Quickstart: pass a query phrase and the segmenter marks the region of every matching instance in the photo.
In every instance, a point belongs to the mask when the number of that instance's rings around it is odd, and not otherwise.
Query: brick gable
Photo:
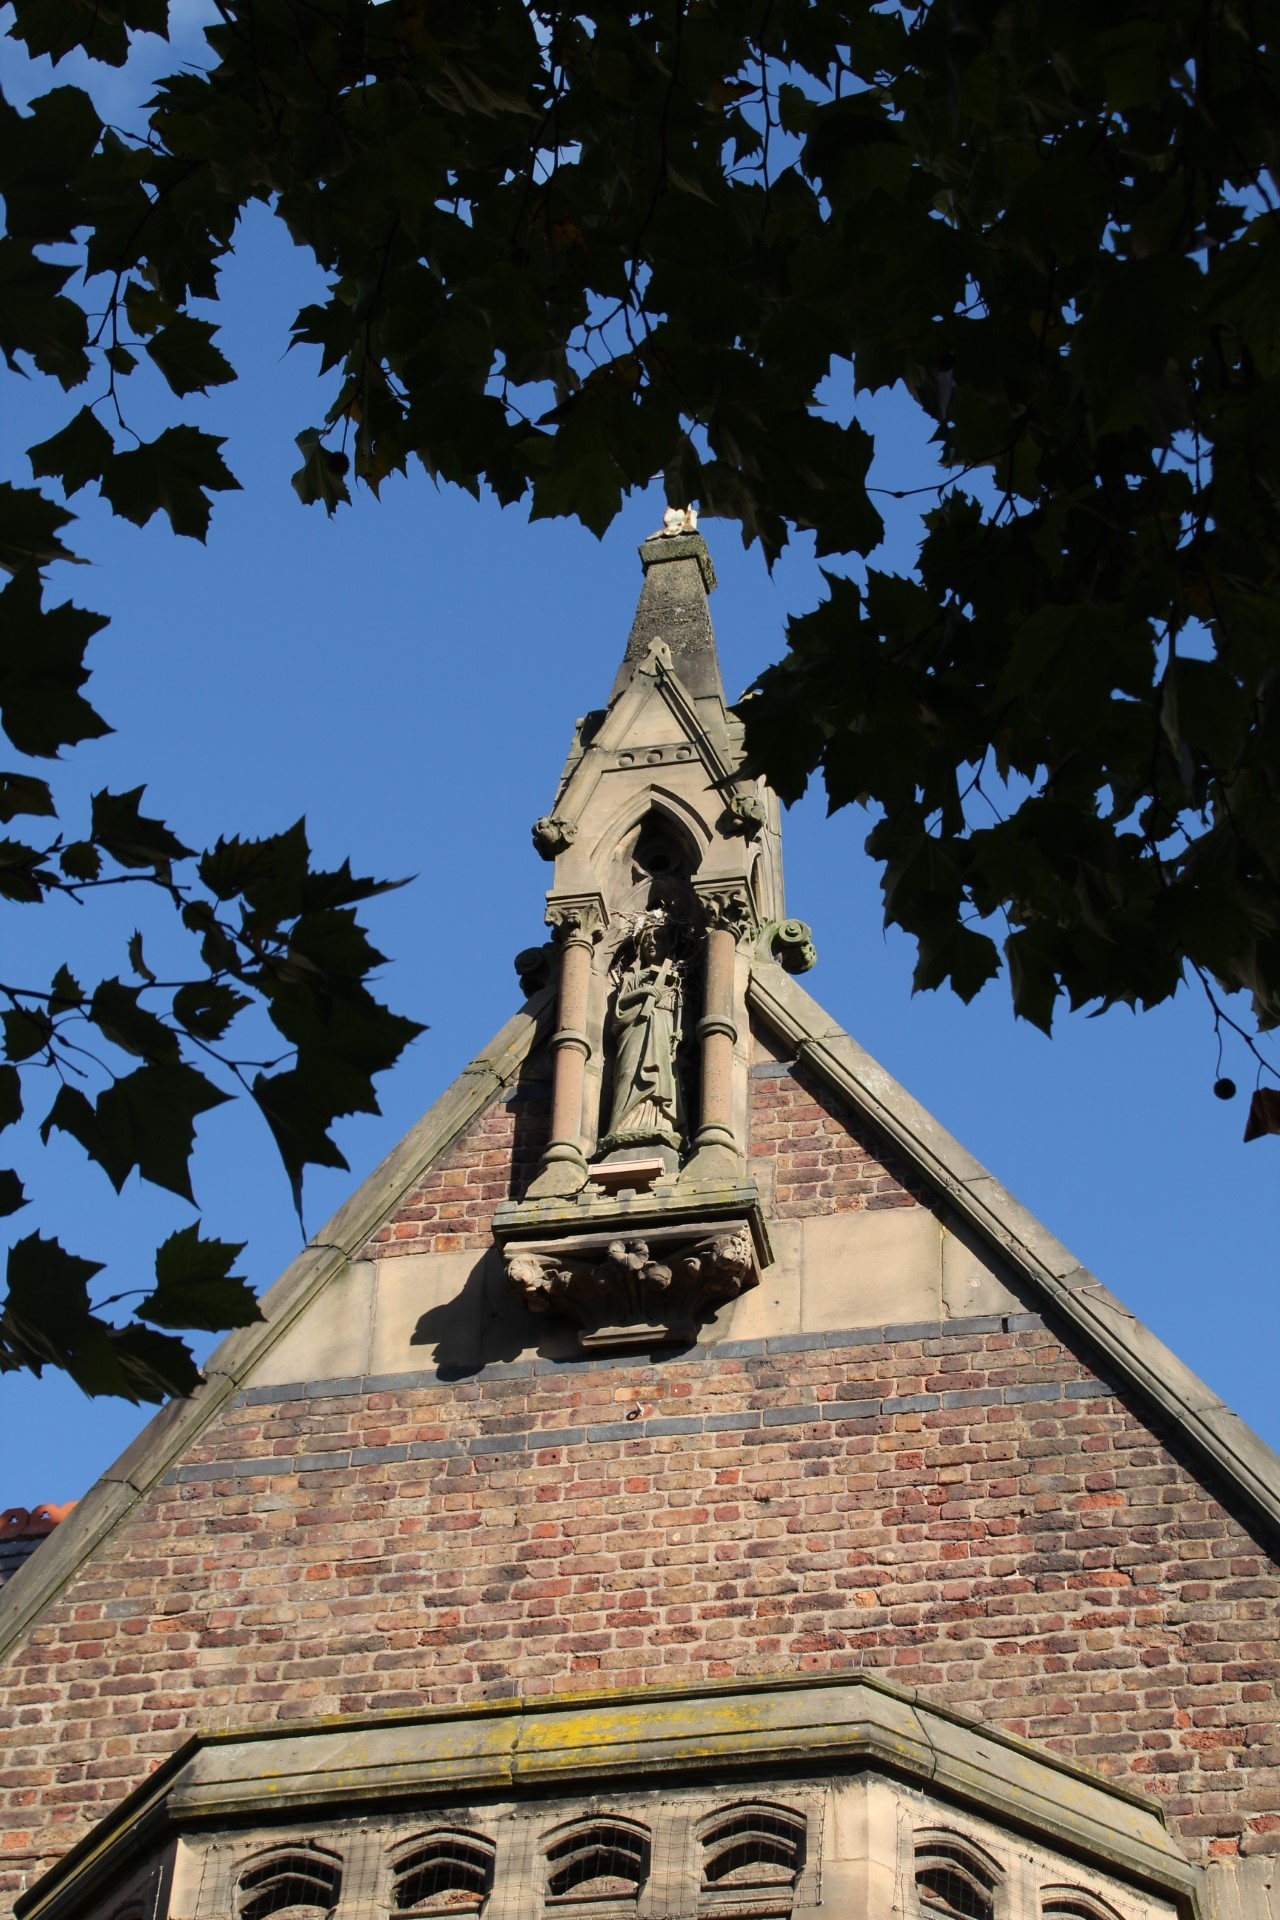
[[[775,1675],[880,1670],[924,1696],[1158,1798],[1189,1857],[1280,1850],[1280,1748],[1274,1732],[1280,1669],[1280,1572],[1258,1536],[1179,1444],[1065,1334],[1030,1312],[915,1326],[790,1334],[693,1349],[665,1360],[521,1358],[448,1380],[435,1370],[278,1386],[248,1384],[99,1547],[10,1658],[0,1688],[5,1865],[11,1887],[28,1884],[194,1732],[422,1707]],[[928,1195],[809,1072],[763,1053],[752,1081],[752,1155],[779,1219],[916,1206]],[[546,1126],[541,1072],[531,1064],[517,1092],[474,1119],[367,1244],[365,1259],[485,1249],[493,1206],[523,1189]]]

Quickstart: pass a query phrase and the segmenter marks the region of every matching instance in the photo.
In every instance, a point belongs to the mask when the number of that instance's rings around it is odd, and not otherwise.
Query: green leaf
[[[173,861],[188,857],[192,852],[161,821],[141,815],[140,804],[146,789],[140,786],[122,794],[114,795],[104,790],[94,795],[92,801],[91,831],[94,842],[122,866],[131,869],[152,869],[165,880],[169,878]]]
[[[0,592],[0,720],[15,748],[37,757],[55,758],[62,747],[105,735],[111,730],[78,691],[89,677],[83,662],[88,641],[107,624],[105,617],[66,605],[42,609],[40,581],[33,569],[24,567]]]
[[[84,310],[60,291],[74,270],[68,266],[55,266],[38,258],[30,245],[11,236],[0,238],[0,351],[11,370],[22,371],[17,355],[26,353],[39,371],[54,376],[66,391],[81,383],[89,374],[91,364],[87,353],[88,329]]]
[[[3,1025],[6,1058],[12,1062],[26,1062],[45,1050],[53,1035],[52,1023],[42,1010],[16,1008],[5,1011],[0,1018]]]
[[[62,0],[14,0],[15,18],[11,33],[25,43],[31,56],[48,55],[55,64],[72,51],[81,49],[94,59],[113,66],[122,66],[128,56],[131,34],[142,32],[168,36],[168,0],[96,0],[90,8],[68,5]]]
[[[13,1169],[0,1169],[0,1217],[8,1217],[20,1210],[28,1202],[21,1179]]]
[[[21,1077],[16,1067],[0,1064],[0,1131],[15,1123],[21,1116],[23,1109],[21,1093]]]
[[[292,475],[291,484],[304,505],[321,503],[331,517],[338,505],[351,502],[346,477],[350,469],[350,460],[345,452],[324,447],[320,429],[309,429],[297,436],[296,443],[303,455],[303,465]]]
[[[140,996],[144,989],[125,985],[114,978],[101,983],[92,994],[87,1017],[111,1043],[134,1056],[155,1064],[174,1065],[180,1058],[177,1038],[161,1019],[140,1004]]]
[[[1004,950],[1009,969],[1015,1015],[1027,1020],[1047,1035],[1051,1033],[1055,1001],[1061,991],[1053,967],[1033,934],[1022,928],[1010,934],[1005,943]]]
[[[100,481],[114,450],[114,440],[89,406],[81,408],[68,425],[49,439],[29,449],[28,454],[33,473],[38,477],[56,476],[69,496],[93,481]]]
[[[252,1324],[263,1318],[251,1286],[230,1270],[244,1249],[243,1245],[202,1239],[195,1224],[171,1234],[157,1252],[155,1266],[157,1285],[135,1308],[137,1316],[156,1326],[221,1331]]]
[[[32,904],[41,901],[47,887],[57,884],[56,876],[44,864],[46,855],[44,851],[11,839],[0,839],[0,896],[16,903]]]
[[[110,1394],[136,1402],[162,1400],[169,1393],[189,1393],[201,1377],[184,1342],[137,1324],[116,1328],[91,1310],[87,1285],[102,1269],[101,1264],[69,1254],[58,1242],[35,1233],[17,1242],[9,1252],[7,1267],[8,1292],[0,1313],[0,1372],[22,1366],[40,1376],[47,1365],[65,1370],[91,1396]]]
[[[40,1129],[43,1140],[55,1129],[68,1132],[105,1171],[118,1192],[135,1167],[143,1179],[193,1201],[189,1163],[194,1144],[194,1122],[199,1115],[224,1103],[229,1098],[194,1068],[182,1064],[147,1064],[105,1089],[93,1106],[77,1088],[62,1087]]]
[[[182,314],[163,326],[147,343],[146,352],[161,371],[172,391],[181,397],[235,380],[235,371],[220,350],[211,343],[217,327]]]
[[[0,570],[13,574],[28,566],[38,568],[57,560],[76,562],[77,558],[57,536],[75,517],[34,489],[15,487],[7,481],[0,481]]]
[[[154,984],[157,977],[146,964],[143,947],[143,938],[141,932],[135,930],[127,944],[129,963],[135,973],[149,984]]]
[[[89,841],[70,843],[59,856],[59,864],[70,881],[91,882],[101,874],[102,860],[97,848]]]
[[[88,94],[78,87],[61,86],[31,101],[28,113],[20,113],[0,98],[0,194],[4,198],[7,232],[33,243],[68,242],[84,217],[84,204],[74,184],[96,147],[102,126]]]
[[[144,526],[159,510],[166,512],[174,531],[204,542],[211,512],[210,493],[240,488],[219,454],[225,440],[187,425],[165,429],[156,439],[137,448],[113,456],[102,478],[101,491],[115,513],[135,524]]]
[[[26,774],[0,772],[0,823],[7,823],[19,816],[55,816],[57,812],[47,782]]]
[[[48,1004],[50,1014],[55,1016],[60,1013],[78,1009],[83,1006],[85,997],[83,989],[65,964],[58,968],[53,977],[51,998]]]
[[[185,1030],[197,1038],[213,1044],[222,1038],[238,1013],[253,1003],[249,997],[220,982],[201,982],[186,984],[175,993],[173,1003],[173,1016]]]
[[[302,1175],[308,1164],[348,1170],[348,1163],[327,1132],[332,1115],[324,1110],[329,1102],[317,1103],[315,1085],[310,1075],[295,1068],[270,1076],[258,1073],[250,1090],[273,1135],[290,1183],[295,1210],[302,1220]]]

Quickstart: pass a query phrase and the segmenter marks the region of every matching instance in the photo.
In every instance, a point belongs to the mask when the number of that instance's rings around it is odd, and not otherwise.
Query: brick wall
[[[492,1106],[462,1133],[439,1163],[424,1174],[389,1221],[372,1236],[362,1257],[378,1258],[407,1253],[447,1253],[483,1249],[491,1244],[491,1222],[495,1207],[504,1199],[523,1198],[546,1142],[550,1103],[546,1062],[534,1060],[508,1098]]]
[[[1176,1450],[1034,1315],[916,1328],[791,1336],[648,1363],[522,1359],[452,1383],[429,1373],[363,1382],[355,1392],[252,1387],[210,1424],[195,1447],[79,1575],[11,1659],[0,1695],[0,1797],[9,1883],[27,1884],[194,1730],[486,1699],[864,1667],[1160,1798],[1189,1855],[1280,1849],[1279,1569]],[[777,1167],[779,1212],[912,1203],[908,1188],[798,1072],[758,1074],[754,1157]],[[532,1086],[479,1121],[405,1207],[375,1252],[485,1245],[488,1209],[527,1176],[543,1125]]]
[[[516,1363],[487,1378],[235,1406],[33,1631],[3,1699],[3,1793],[13,1852],[55,1856],[193,1729],[601,1687],[868,1667],[1160,1797],[1190,1852],[1279,1845],[1280,1750],[1275,1733],[1280,1575],[1248,1533],[1050,1331],[1031,1326],[840,1347],[838,1334],[774,1343],[784,1350],[649,1367]]]
[[[837,1097],[805,1067],[762,1057],[753,1068],[750,1085],[750,1159],[776,1217],[786,1219],[915,1205],[923,1196],[923,1189],[883,1146],[875,1144]]]

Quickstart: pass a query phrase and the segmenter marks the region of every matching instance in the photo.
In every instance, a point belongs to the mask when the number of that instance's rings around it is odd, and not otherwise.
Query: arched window
[[[703,1853],[702,1884],[705,1891],[793,1889],[805,1860],[806,1823],[803,1815],[774,1803],[752,1802],[716,1812],[704,1824],[700,1836]]]
[[[971,1843],[946,1834],[918,1835],[915,1850],[915,1883],[920,1914],[945,1916],[947,1920],[994,1920],[998,1868]]]
[[[464,1914],[478,1912],[492,1887],[495,1845],[481,1835],[462,1829],[443,1829],[415,1841],[395,1861],[394,1906],[397,1913],[434,1914]]]
[[[612,1815],[603,1815],[574,1823],[568,1830],[552,1836],[545,1850],[548,1866],[548,1893],[551,1900],[634,1900],[647,1875],[649,1866],[649,1834],[647,1828]]]
[[[314,1846],[299,1846],[279,1849],[250,1863],[239,1875],[238,1920],[267,1920],[270,1915],[287,1914],[291,1920],[324,1920],[338,1904],[342,1882],[341,1859]]]
[[[1115,1909],[1095,1896],[1080,1889],[1064,1886],[1053,1886],[1043,1889],[1041,1900],[1041,1913],[1044,1920],[1118,1920]]]

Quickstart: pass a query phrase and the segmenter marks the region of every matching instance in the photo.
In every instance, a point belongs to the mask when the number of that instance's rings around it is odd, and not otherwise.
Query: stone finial
[[[668,507],[664,514],[663,527],[654,537],[669,537],[696,533],[698,517],[696,508],[690,505],[683,508]]]
[[[556,814],[538,818],[532,828],[532,839],[536,850],[545,860],[552,860],[571,845],[576,837],[577,824]]]

